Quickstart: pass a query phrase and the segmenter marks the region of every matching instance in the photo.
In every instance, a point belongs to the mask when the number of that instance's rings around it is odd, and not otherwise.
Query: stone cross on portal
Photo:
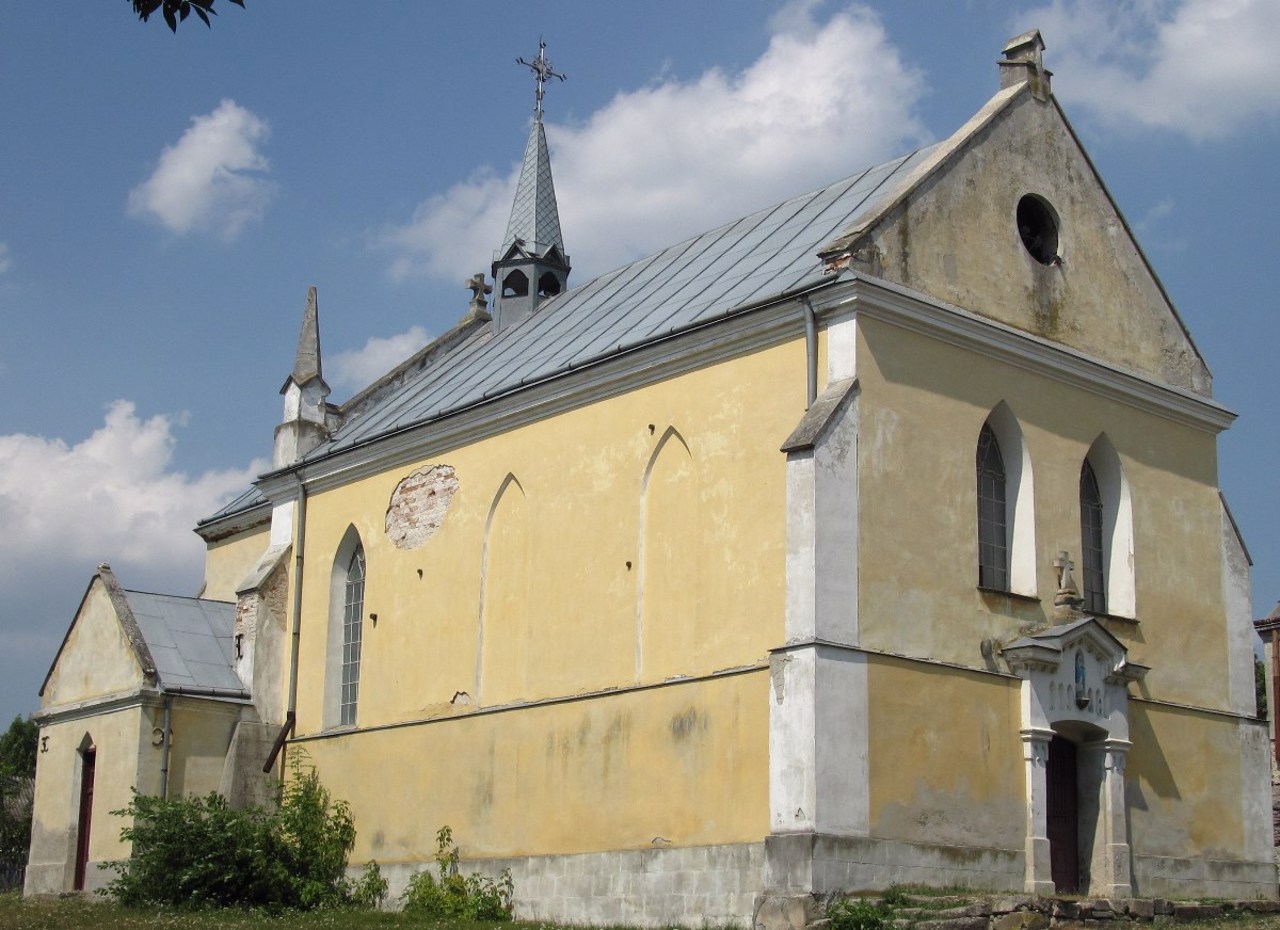
[[[1066,550],[1059,552],[1053,563],[1058,572],[1058,590],[1055,599],[1055,606],[1073,606],[1080,601],[1078,590],[1072,575],[1074,564]]]
[[[532,69],[536,79],[536,92],[535,121],[542,122],[542,104],[544,93],[544,85],[549,78],[555,78],[564,81],[567,76],[553,70],[551,61],[545,55],[546,42],[540,38],[538,56],[534,61],[530,62],[521,57],[516,58],[517,63]]]
[[[472,310],[485,310],[488,305],[484,297],[492,292],[492,286],[486,283],[483,272],[479,272],[464,282],[464,286],[473,292],[471,306]]]

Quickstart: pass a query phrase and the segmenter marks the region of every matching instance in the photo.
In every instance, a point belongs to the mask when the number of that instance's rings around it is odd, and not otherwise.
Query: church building
[[[951,137],[686,240],[588,282],[573,282],[541,117],[543,82],[556,75],[542,50],[532,63],[540,93],[508,228],[458,325],[343,404],[331,403],[323,372],[317,290],[310,290],[270,472],[195,529],[208,544],[201,597],[171,598],[125,590],[105,565],[93,579],[44,685],[28,893],[58,893],[103,882],[95,864],[128,855],[117,836],[130,789],[175,796],[221,789],[241,804],[268,797],[300,751],[336,797],[348,800],[358,832],[351,867],[376,860],[396,892],[433,858],[437,828],[451,826],[467,869],[512,872],[517,917],[645,926],[770,922],[816,893],[881,890],[900,882],[1053,895],[1276,898],[1267,729],[1257,716],[1247,554],[1218,488],[1217,437],[1235,417],[1213,398],[1210,370],[1053,94],[1034,30],[1004,47],[997,93]]]

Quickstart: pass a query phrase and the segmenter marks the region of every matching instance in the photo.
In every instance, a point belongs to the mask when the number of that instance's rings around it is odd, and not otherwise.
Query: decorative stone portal
[[[1131,897],[1131,853],[1127,840],[1124,774],[1129,742],[1127,684],[1144,678],[1148,668],[1128,661],[1125,647],[1094,618],[1086,618],[1020,639],[1001,650],[1010,670],[1023,679],[1021,727],[1024,755],[1027,810],[1025,850],[1025,891],[1047,895],[1075,890],[1106,897]]]

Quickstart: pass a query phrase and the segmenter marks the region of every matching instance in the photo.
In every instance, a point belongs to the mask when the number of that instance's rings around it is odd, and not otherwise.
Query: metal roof
[[[535,119],[527,144],[507,229],[499,254],[504,254],[516,240],[522,241],[527,249],[542,255],[553,245],[563,254],[565,250],[561,229],[548,149],[542,122]]]
[[[236,607],[234,603],[125,590],[124,595],[154,661],[161,690],[181,688],[247,691],[234,669],[233,636]]]
[[[929,147],[868,169],[856,175],[696,236],[543,302],[537,312],[483,341],[474,341],[443,357],[437,364],[387,396],[305,457],[313,460],[434,419],[518,387],[655,340],[665,335],[824,280],[817,250],[841,232],[866,217],[934,150]]]
[[[226,504],[215,513],[199,521],[198,526],[213,522],[232,515],[246,511],[267,503],[268,499],[257,486],[251,486]]]

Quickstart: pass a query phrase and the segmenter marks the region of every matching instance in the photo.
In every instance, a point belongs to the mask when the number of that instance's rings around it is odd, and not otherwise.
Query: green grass
[[[270,916],[263,913],[231,909],[194,912],[163,910],[133,910],[100,900],[88,901],[75,897],[24,901],[18,892],[0,893],[0,930],[368,930],[372,928],[402,928],[406,930],[576,930],[559,924],[526,922],[494,923],[416,917],[399,913],[335,910]],[[1177,930],[1280,930],[1280,914],[1268,915],[1246,914],[1217,921],[1178,923]],[[1137,930],[1162,926],[1117,920],[1112,923],[1116,930]]]
[[[264,930],[369,930],[373,928],[402,928],[408,930],[563,930],[554,924],[480,922],[460,920],[445,920],[394,913],[347,910],[332,910],[271,916],[264,913],[232,909],[189,912],[185,911],[129,909],[101,900],[86,901],[77,897],[25,900],[16,892],[0,894],[0,930]]]

